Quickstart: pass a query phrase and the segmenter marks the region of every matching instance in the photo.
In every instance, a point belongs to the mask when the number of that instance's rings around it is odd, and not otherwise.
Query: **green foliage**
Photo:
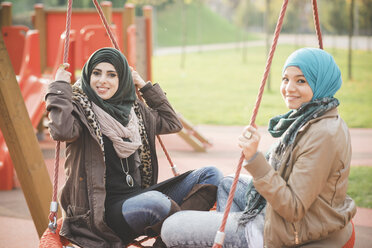
[[[185,4],[181,1],[175,1],[175,3],[157,8],[156,17],[157,24],[154,31],[156,35],[155,44],[160,47],[169,46],[193,45],[204,44],[234,42],[239,41],[240,37],[244,34],[239,28],[233,25],[225,19],[213,12],[201,2],[194,1],[189,4]],[[255,37],[249,36],[248,39],[252,39]],[[185,16],[183,20],[183,15]]]
[[[184,70],[179,67],[181,55],[155,56],[153,61],[155,82],[159,82],[167,92],[173,106],[189,120],[196,124],[237,125],[245,125],[249,123],[250,118],[264,70],[266,61],[266,51],[264,47],[247,47],[248,58],[246,63],[242,63],[241,57],[242,49],[195,53],[187,54],[187,61]],[[347,81],[343,75],[344,82],[342,87],[336,95],[340,102],[339,110],[342,117],[350,127],[359,127],[372,128],[372,73],[372,53],[354,51],[354,63],[353,68],[355,77],[354,81]],[[293,46],[278,46],[276,51],[271,69],[271,84],[272,91],[265,90],[256,123],[260,125],[267,125],[269,119],[274,116],[288,111],[282,100],[279,90],[281,79],[281,71],[283,63],[290,53],[297,48]],[[347,70],[347,50],[342,50],[328,51],[334,54],[335,59],[344,75]]]
[[[331,5],[329,14],[327,15],[329,24],[332,28],[331,32],[335,34],[347,34],[348,28],[349,13],[345,1],[334,0],[327,3]]]
[[[349,178],[349,182],[347,194],[355,200],[357,206],[367,208],[372,208],[372,179],[371,181],[372,175],[372,167],[351,167]]]
[[[368,35],[372,35],[372,0],[361,0],[360,3],[362,3],[358,6],[360,13],[359,12],[360,17],[359,20],[360,25],[360,29],[364,30],[364,32],[361,32]],[[359,3],[358,1],[357,4]]]

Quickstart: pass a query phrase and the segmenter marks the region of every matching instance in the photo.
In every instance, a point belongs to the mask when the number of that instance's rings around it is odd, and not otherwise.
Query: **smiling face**
[[[293,66],[290,66],[285,69],[281,85],[281,93],[284,100],[286,104],[289,109],[298,109],[303,103],[310,102],[313,96],[313,92],[311,88],[301,70],[297,67]]]
[[[95,68],[94,68],[90,77],[90,85],[92,89],[96,92],[96,94],[104,100],[110,99],[116,92],[118,88],[119,84],[119,81],[118,74],[112,64],[106,62],[102,62],[102,63],[97,64]]]

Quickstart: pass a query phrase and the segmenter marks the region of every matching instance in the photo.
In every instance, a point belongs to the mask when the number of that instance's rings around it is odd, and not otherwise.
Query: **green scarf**
[[[303,104],[300,108],[296,110],[292,110],[285,114],[274,117],[269,121],[269,126],[268,130],[271,135],[275,138],[280,137],[285,133],[282,140],[283,145],[287,146],[293,143],[299,129],[310,120],[322,115],[326,112],[338,106],[339,102],[336,98],[330,97],[326,97]]]
[[[266,156],[266,158],[275,170],[277,171],[284,160],[288,159],[292,151],[294,142],[299,130],[309,121],[323,115],[330,110],[335,108],[339,105],[339,101],[335,98],[331,97],[326,97],[321,99],[316,100],[303,104],[298,110],[292,110],[285,114],[274,117],[269,121],[269,132],[274,137],[283,137],[280,141]],[[241,224],[245,224],[260,213],[265,208],[266,204],[265,198],[260,195],[255,188],[252,181],[248,186],[246,195],[247,201],[246,207],[239,221]]]
[[[93,102],[109,114],[124,126],[128,125],[128,120],[131,108],[136,98],[134,86],[130,68],[126,59],[121,52],[113,48],[103,48],[94,52],[86,62],[82,70],[82,75],[81,79],[83,92],[87,95],[89,100]],[[98,96],[90,86],[90,77],[94,68],[100,63],[105,62],[112,64],[118,74],[119,82],[118,90],[116,92],[110,99],[104,100]]]

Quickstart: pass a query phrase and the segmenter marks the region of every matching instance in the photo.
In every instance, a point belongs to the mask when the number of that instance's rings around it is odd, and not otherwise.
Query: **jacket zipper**
[[[292,225],[294,229],[295,240],[295,244],[298,245],[299,244],[299,240],[298,233],[297,231],[294,223],[292,223]]]

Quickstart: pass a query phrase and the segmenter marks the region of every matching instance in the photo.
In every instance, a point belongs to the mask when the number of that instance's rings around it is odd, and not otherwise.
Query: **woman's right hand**
[[[61,64],[57,70],[55,77],[55,81],[64,81],[70,83],[71,83],[71,73],[66,70],[69,66],[68,62],[63,64]]]
[[[243,153],[246,160],[250,160],[257,151],[260,140],[260,135],[256,127],[250,125],[244,128],[242,135],[239,138],[239,147],[243,149]]]
[[[133,67],[130,66],[130,68],[134,84],[136,86],[140,89],[146,85],[146,83],[142,78],[137,71],[135,71]]]

